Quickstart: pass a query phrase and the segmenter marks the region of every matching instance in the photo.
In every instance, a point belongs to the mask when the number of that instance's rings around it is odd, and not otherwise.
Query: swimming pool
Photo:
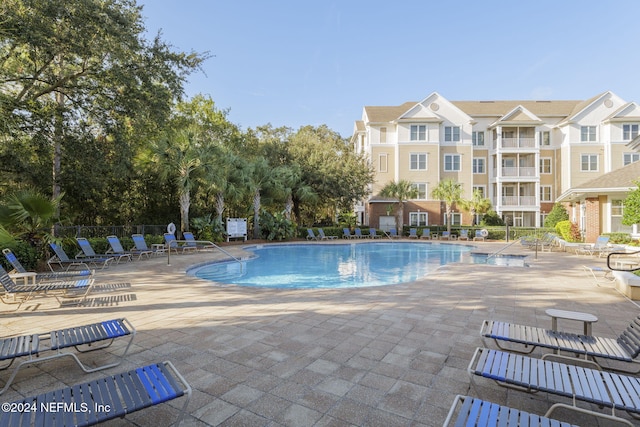
[[[255,258],[238,262],[219,262],[189,269],[188,274],[220,283],[273,288],[338,288],[372,286],[378,286],[411,282],[447,264],[461,261],[463,254],[471,251],[471,246],[450,244],[381,242],[380,243],[265,245],[245,248],[255,254]]]

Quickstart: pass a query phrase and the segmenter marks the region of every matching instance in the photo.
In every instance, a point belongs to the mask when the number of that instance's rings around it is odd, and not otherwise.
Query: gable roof
[[[574,187],[562,194],[557,200],[558,202],[565,201],[574,201],[587,195],[599,195],[614,192],[629,192],[637,187],[636,182],[640,180],[640,161],[637,161],[588,181],[580,185]]]
[[[567,117],[575,112],[583,109],[590,101],[534,101],[514,100],[512,101],[451,101],[451,104],[458,108],[466,114],[472,117],[494,117],[497,119],[506,115],[514,110],[519,106],[524,108],[532,114],[538,117]],[[416,106],[420,102],[406,102],[397,106],[364,106],[366,116],[369,123],[382,123],[395,121],[407,112]]]

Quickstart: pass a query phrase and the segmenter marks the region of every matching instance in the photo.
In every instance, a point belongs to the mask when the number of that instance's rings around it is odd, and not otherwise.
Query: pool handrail
[[[200,243],[205,244],[209,246],[214,249],[218,250],[225,254],[240,264],[241,271],[242,273],[242,265],[243,267],[242,261],[211,241],[199,240],[172,240],[171,243]],[[169,247],[170,243],[166,243],[167,261],[167,265],[171,265],[170,262],[170,255],[171,251]]]
[[[488,264],[488,260],[493,257],[495,257],[500,253],[503,251],[521,240],[521,238],[519,238],[499,249],[499,250],[492,253],[487,256],[486,261]]]

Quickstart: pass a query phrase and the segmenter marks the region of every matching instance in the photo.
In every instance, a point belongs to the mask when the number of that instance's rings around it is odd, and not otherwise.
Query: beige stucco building
[[[406,201],[403,224],[418,226],[444,223],[443,206],[431,197],[431,192],[442,179],[451,178],[462,184],[465,198],[470,198],[474,190],[479,190],[491,201],[495,210],[515,226],[541,226],[546,216],[560,196],[585,183],[640,159],[637,149],[640,131],[640,107],[634,102],[628,102],[608,90],[588,100],[522,101],[451,101],[435,92],[418,102],[409,102],[396,106],[364,106],[361,120],[357,120],[351,141],[356,151],[368,156],[375,171],[375,181],[372,185],[371,196],[358,207],[361,222],[380,228],[380,217],[386,214],[391,201],[378,196],[380,190],[390,181],[409,180],[418,189],[418,199]],[[453,224],[471,224],[470,214],[456,209],[452,219]],[[624,227],[617,222],[603,221],[599,232],[621,231]],[[576,221],[586,227],[586,219],[578,217]]]

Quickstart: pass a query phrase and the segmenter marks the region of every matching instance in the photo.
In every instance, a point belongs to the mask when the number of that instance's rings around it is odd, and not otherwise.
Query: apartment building
[[[640,124],[640,107],[634,102],[628,102],[608,90],[587,100],[521,101],[451,101],[435,92],[418,102],[409,102],[396,106],[364,106],[361,120],[356,121],[352,142],[356,151],[367,155],[375,171],[370,197],[357,208],[362,223],[384,228],[380,218],[388,215],[393,201],[380,197],[379,192],[389,181],[410,180],[418,191],[418,198],[405,204],[403,223],[412,226],[445,224],[444,208],[440,202],[432,199],[431,192],[442,179],[452,179],[462,184],[464,198],[470,198],[475,189],[490,199],[498,214],[515,226],[541,226],[554,203],[561,195],[582,184],[640,159],[637,149]],[[455,208],[451,224],[471,224],[471,215]],[[602,221],[597,232],[608,231],[606,222]],[[607,198],[599,200],[602,205],[612,202]]]

